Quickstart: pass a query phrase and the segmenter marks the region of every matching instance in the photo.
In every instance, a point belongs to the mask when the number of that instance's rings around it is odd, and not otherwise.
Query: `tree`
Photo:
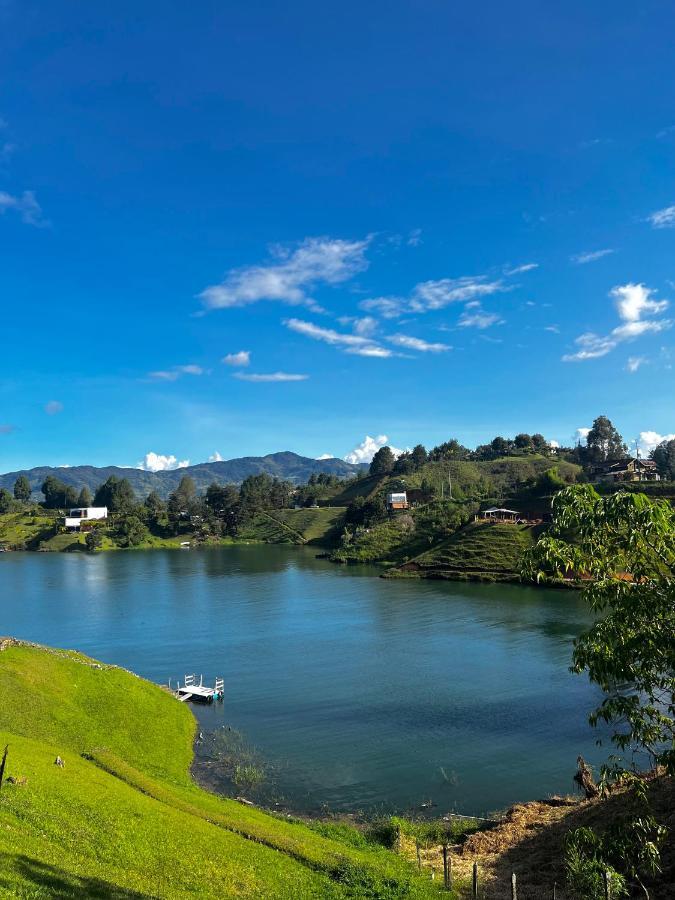
[[[69,507],[75,507],[77,504],[77,493],[74,487],[65,484],[55,477],[50,475],[44,481],[41,489],[45,497],[44,507],[54,509]]]
[[[135,495],[132,487],[130,483],[127,479],[119,479],[113,475],[97,488],[94,497],[94,505],[98,507],[107,507],[111,513],[120,514],[129,514],[135,503]]]
[[[175,490],[170,494],[167,506],[167,516],[176,531],[178,530],[181,520],[187,519],[192,514],[194,502],[196,498],[196,488],[194,480],[189,476],[183,476]]]
[[[8,513],[12,510],[14,501],[12,496],[9,491],[3,488],[0,488],[0,514]]]
[[[551,445],[541,433],[536,433],[531,436],[531,442],[533,451],[537,453],[549,453]]]
[[[659,474],[663,480],[670,481],[675,481],[675,439],[661,442],[652,452],[651,456],[655,461]]]
[[[586,457],[589,463],[600,463],[623,458],[627,452],[627,448],[621,436],[607,416],[599,416],[594,420],[593,425],[587,436],[586,443]]]
[[[435,447],[434,447],[428,456],[430,461],[457,460],[467,459],[471,455],[470,451],[455,439],[450,440]]]
[[[428,462],[428,455],[426,449],[422,444],[418,444],[413,449],[410,454],[413,465],[415,469],[419,469]]]
[[[526,433],[520,433],[515,436],[514,441],[515,447],[520,450],[532,450],[532,436]]]
[[[84,486],[81,490],[78,497],[77,504],[80,508],[92,507],[92,498],[91,493],[88,487]]]
[[[391,448],[387,446],[383,446],[377,450],[370,465],[369,471],[371,475],[380,475],[392,473],[395,463],[395,458]]]
[[[123,519],[118,531],[121,545],[129,547],[137,546],[147,539],[149,534],[147,528],[141,520],[136,515],[129,515]]]
[[[26,475],[22,474],[17,479],[14,485],[13,494],[14,492],[14,497],[17,501],[26,502],[30,499],[32,491],[31,488],[30,483]]]
[[[101,532],[99,528],[93,528],[85,534],[85,544],[88,551],[93,552],[102,546],[102,540],[103,540]]]
[[[528,556],[524,571],[539,578],[544,574],[584,576],[582,593],[600,619],[574,643],[573,668],[578,673],[585,672],[603,691],[606,697],[590,717],[591,725],[603,721],[614,726],[612,740],[621,751],[646,751],[654,764],[663,765],[670,774],[675,774],[675,511],[666,500],[651,500],[643,494],[621,492],[605,497],[600,497],[590,485],[567,487],[553,498],[553,525]]]

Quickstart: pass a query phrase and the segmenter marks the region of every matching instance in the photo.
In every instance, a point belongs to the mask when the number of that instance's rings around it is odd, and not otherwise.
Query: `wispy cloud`
[[[12,433],[16,430],[14,425],[7,423],[0,423],[0,435],[7,435]]]
[[[524,273],[538,268],[540,264],[536,263],[526,263],[504,271],[507,276],[511,276]]]
[[[560,333],[560,329],[558,325],[548,325],[550,326],[545,326],[544,330],[553,333],[557,334]]]
[[[613,249],[607,248],[594,251],[583,252],[570,257],[571,262],[577,265],[582,265],[590,263],[617,252]]]
[[[63,411],[63,404],[59,401],[55,400],[51,400],[44,405],[44,411],[46,414],[51,416],[56,415]]]
[[[408,246],[419,246],[422,242],[422,228],[415,228],[410,231],[407,238],[406,242]]]
[[[656,135],[657,139],[662,139],[671,135],[675,134],[675,125],[670,125],[659,131]]]
[[[158,370],[148,373],[148,377],[157,381],[175,381],[184,375],[199,376],[204,374],[204,369],[200,366],[193,364],[179,365],[173,367],[169,370]]]
[[[145,471],[155,472],[162,471],[167,471],[184,468],[190,466],[190,460],[184,460],[180,461],[173,455],[162,455],[151,451],[145,454],[144,459],[138,463],[136,467]]]
[[[353,241],[323,237],[319,238],[307,238],[293,249],[282,247],[272,247],[272,260],[265,264],[238,268],[230,271],[221,283],[207,288],[199,295],[207,309],[241,307],[264,300],[277,301],[291,305],[305,305],[317,311],[321,309],[308,293],[314,288],[321,285],[335,285],[345,282],[368,267],[365,253],[371,238]]]
[[[656,333],[671,327],[672,321],[667,319],[644,318],[644,316],[658,316],[668,308],[668,301],[651,299],[655,291],[642,284],[629,283],[613,288],[610,292],[610,297],[614,300],[617,312],[623,323],[615,328],[607,335],[599,335],[593,332],[587,332],[576,338],[577,351],[562,357],[565,362],[582,361],[603,357],[615,349],[618,344],[632,340],[646,333]]]
[[[627,361],[626,368],[628,372],[633,373],[637,372],[640,367],[647,361],[645,357],[630,356]]]
[[[218,462],[223,461],[223,458],[219,451],[213,451],[215,452],[208,457],[208,462]]]
[[[250,357],[251,355],[250,351],[241,351],[227,354],[222,359],[223,363],[230,366],[241,367],[247,367],[250,363]]]
[[[390,296],[367,299],[361,302],[360,307],[364,310],[378,313],[384,318],[396,318],[409,313],[419,314],[442,309],[451,304],[478,299],[510,289],[501,279],[489,279],[485,276],[462,276],[461,278],[430,280],[417,284],[409,296],[405,297]]]
[[[25,191],[19,196],[0,191],[0,215],[8,211],[12,211],[18,214],[23,223],[39,227],[47,224],[42,215],[42,210],[32,191]]]
[[[343,457],[344,461],[354,464],[365,463],[370,463],[378,450],[384,446],[390,446],[394,455],[399,456],[403,451],[390,445],[388,435],[382,434],[373,438],[368,435],[348,453]]]
[[[272,373],[257,373],[235,372],[232,376],[238,379],[255,383],[296,382],[304,381],[308,379],[310,375],[304,374],[287,373],[279,371]]]
[[[336,347],[344,352],[364,356],[380,358],[385,358],[392,355],[391,351],[381,346],[370,337],[362,334],[345,333],[329,328],[318,326],[313,323],[295,318],[284,320],[283,324],[291,330],[314,340],[320,341]]]
[[[479,309],[477,312],[470,311],[466,311],[462,313],[458,322],[459,327],[474,327],[482,330],[498,324],[503,324],[504,320],[496,313],[489,313]]]
[[[675,227],[675,205],[672,205],[656,211],[647,216],[647,221],[649,221],[653,228],[659,229]]]
[[[391,343],[404,348],[421,352],[439,353],[448,351],[452,349],[449,345],[442,343],[431,343],[419,338],[413,336],[402,334],[393,334],[386,339]]]

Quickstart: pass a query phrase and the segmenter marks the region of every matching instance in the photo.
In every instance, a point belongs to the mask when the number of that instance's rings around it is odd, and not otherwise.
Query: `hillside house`
[[[392,492],[387,495],[387,508],[392,511],[395,510],[399,510],[408,509],[408,501],[407,494],[404,490],[403,492]]]
[[[614,483],[623,482],[655,482],[660,480],[655,461],[650,459],[642,459],[638,457],[619,460],[610,461],[594,466],[591,472],[591,477],[597,481]]]
[[[96,521],[103,521],[107,519],[108,515],[108,511],[107,507],[72,508],[64,519],[64,525],[67,530],[78,532],[81,531],[87,531],[91,527],[89,523]]]
[[[495,522],[515,524],[523,520],[520,512],[513,510],[504,508],[491,507],[478,514],[475,520],[486,520],[491,522]]]

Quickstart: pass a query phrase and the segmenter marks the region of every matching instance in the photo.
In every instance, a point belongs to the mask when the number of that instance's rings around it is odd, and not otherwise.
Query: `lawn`
[[[0,641],[0,747],[9,744],[7,771],[16,783],[4,783],[0,792],[0,894],[13,897],[198,898],[242,897],[279,898],[422,898],[436,895],[437,887],[426,878],[419,878],[405,860],[381,846],[321,834],[303,824],[288,821],[199,789],[188,776],[196,723],[190,709],[159,688],[119,668],[104,665],[77,653]],[[57,755],[65,762],[64,768],[54,764]]]

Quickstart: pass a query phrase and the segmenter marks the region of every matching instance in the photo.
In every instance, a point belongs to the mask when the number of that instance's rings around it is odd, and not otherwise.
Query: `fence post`
[[[420,846],[419,841],[420,840],[416,839],[416,854],[418,867],[418,871],[421,873],[422,868],[421,859]]]
[[[395,852],[400,854],[401,850],[401,828],[398,824],[396,828],[395,847]]]
[[[552,900],[556,900],[557,890],[557,882],[554,881],[553,886],[552,896]]]
[[[472,876],[472,896],[473,900],[475,900],[478,896],[478,865],[475,861],[473,865]]]
[[[444,886],[447,891],[450,887],[449,875],[448,860],[448,845],[444,843],[442,848],[443,860]]]
[[[517,900],[517,877],[515,873],[512,873],[511,878],[511,900]]]
[[[6,745],[3,755],[2,760],[0,763],[0,789],[1,789],[5,771],[6,763],[8,752],[8,745]]]
[[[605,900],[610,900],[610,887],[611,885],[609,873],[607,870],[603,870],[603,876],[604,892]]]

